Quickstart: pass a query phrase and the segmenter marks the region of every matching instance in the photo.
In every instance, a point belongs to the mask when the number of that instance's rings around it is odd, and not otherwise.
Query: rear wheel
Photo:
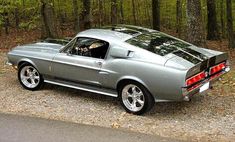
[[[139,83],[131,81],[127,81],[129,82],[126,82],[122,85],[121,86],[119,90],[119,95],[121,102],[122,106],[124,107],[127,112],[139,115],[144,113],[148,111],[153,107],[155,102],[152,96],[144,86]]]
[[[22,86],[26,89],[31,90],[35,90],[39,89],[43,82],[43,78],[42,77],[38,71],[35,67],[28,63],[24,63],[19,67],[18,74],[18,78]]]

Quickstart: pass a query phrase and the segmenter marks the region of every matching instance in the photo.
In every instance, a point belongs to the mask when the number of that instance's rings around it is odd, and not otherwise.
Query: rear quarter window
[[[139,35],[128,40],[126,42],[132,45],[142,48],[159,55],[164,56],[168,54],[178,50],[180,48],[185,48],[190,46],[191,45],[184,42],[171,37],[163,34],[161,33],[155,32],[153,33],[147,33]]]

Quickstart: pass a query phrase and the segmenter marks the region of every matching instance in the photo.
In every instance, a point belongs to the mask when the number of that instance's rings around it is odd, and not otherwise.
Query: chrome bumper
[[[17,65],[15,65],[12,63],[8,61],[5,63],[5,64],[9,66],[12,66],[16,71],[18,69]]]
[[[14,65],[8,61],[4,64],[11,66]]]
[[[224,69],[225,70],[221,72],[210,77],[206,79],[200,83],[195,85],[190,88],[182,88],[182,93],[184,94],[182,94],[184,102],[185,101],[190,101],[190,98],[194,95],[198,93],[202,93],[204,92],[200,92],[200,88],[207,83],[210,82],[209,90],[212,86],[211,85],[223,75],[229,72],[230,71],[230,67],[228,66]]]

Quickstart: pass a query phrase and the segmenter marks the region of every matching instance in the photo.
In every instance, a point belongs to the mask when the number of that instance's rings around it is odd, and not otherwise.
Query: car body
[[[224,74],[229,71],[228,57],[227,53],[197,47],[191,44],[161,32],[141,27],[126,25],[116,25],[114,26],[109,26],[99,29],[90,29],[79,33],[70,41],[65,46],[58,42],[54,43],[42,42],[18,46],[8,53],[8,63],[18,69],[25,63],[29,64],[34,67],[44,82],[82,90],[106,95],[116,97],[120,96],[121,92],[119,92],[120,88],[124,89],[122,84],[136,84],[137,88],[142,89],[151,96],[149,100],[154,100],[154,102],[183,101],[188,101],[195,94],[201,93],[208,89],[214,81]],[[137,110],[134,111],[130,108],[126,110],[132,112],[139,114],[145,112],[147,108],[143,111]],[[27,89],[32,90],[37,87],[23,84],[21,80],[21,84]],[[20,72],[17,77],[21,78]],[[33,79],[28,76],[29,80]]]

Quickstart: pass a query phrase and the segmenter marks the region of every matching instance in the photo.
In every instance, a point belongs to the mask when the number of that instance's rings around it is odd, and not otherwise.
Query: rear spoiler
[[[187,73],[186,78],[188,78],[199,73],[203,71],[209,71],[209,68],[218,64],[222,62],[227,62],[228,58],[228,54],[223,52],[221,53],[213,56],[208,59],[205,60],[197,64],[193,67],[190,69],[189,70]]]

